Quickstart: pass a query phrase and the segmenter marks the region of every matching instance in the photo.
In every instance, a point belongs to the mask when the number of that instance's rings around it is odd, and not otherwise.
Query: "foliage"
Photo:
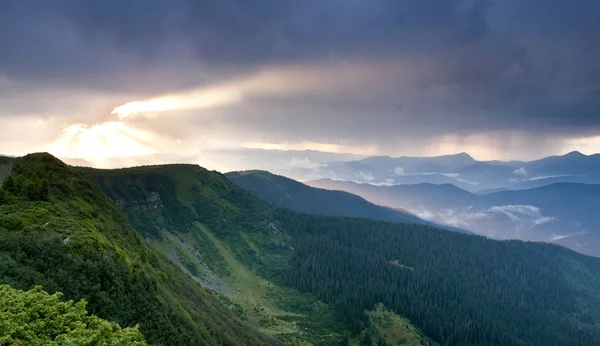
[[[555,245],[514,241],[499,242],[481,237],[454,233],[418,225],[398,224],[362,219],[340,218],[301,214],[282,210],[278,213],[281,224],[295,239],[293,244],[295,248],[285,280],[288,284],[313,293],[330,304],[355,332],[370,324],[364,312],[380,302],[407,317],[427,335],[442,344],[455,345],[489,344],[508,345],[585,345],[600,344],[600,301],[597,296],[598,289],[588,285],[586,290],[571,285],[565,272],[572,272],[573,262],[584,268],[587,274],[597,279],[600,275],[600,260],[580,255]]]
[[[16,290],[7,285],[0,285],[0,344],[53,345],[112,345],[116,346],[137,345],[147,345],[137,327],[130,328],[121,328],[118,324],[107,321],[92,315],[87,315],[86,306],[87,302],[83,299],[77,303],[70,301],[60,302],[61,292],[50,295],[38,286],[29,291]]]

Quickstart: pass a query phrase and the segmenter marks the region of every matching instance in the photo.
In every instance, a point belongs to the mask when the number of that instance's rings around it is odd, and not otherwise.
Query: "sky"
[[[236,162],[223,163],[209,151],[253,149],[314,150],[362,155],[427,156],[467,152],[477,159],[530,159],[577,150],[587,154],[600,152],[600,2],[596,0],[254,0],[53,0],[0,0],[0,153],[13,156],[45,150],[60,157],[81,158],[99,166],[132,164],[128,158],[147,158],[142,162],[189,160],[211,167],[234,167]]]

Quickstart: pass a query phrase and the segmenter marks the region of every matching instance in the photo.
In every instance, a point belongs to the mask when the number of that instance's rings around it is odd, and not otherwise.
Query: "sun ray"
[[[111,157],[124,157],[140,155],[146,155],[156,153],[156,151],[151,144],[155,136],[150,133],[132,128],[120,120],[119,122],[108,122],[91,126],[87,126],[83,124],[77,124],[66,127],[63,131],[63,135],[51,144],[51,151],[56,154],[63,157],[84,158],[93,160],[104,159]]]

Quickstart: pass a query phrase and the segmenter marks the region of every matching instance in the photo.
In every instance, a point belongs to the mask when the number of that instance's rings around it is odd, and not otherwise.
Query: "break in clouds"
[[[433,155],[467,151],[479,158],[529,158],[575,150],[590,152],[600,150],[600,42],[596,39],[600,34],[600,2],[589,0],[571,2],[556,0],[493,1],[457,0],[429,1],[272,1],[250,2],[238,0],[201,1],[181,0],[159,2],[137,1],[44,1],[27,0],[0,2],[0,119],[1,153],[15,154],[52,149],[62,156],[84,156],[90,147],[94,157],[156,154],[200,157],[203,149],[245,147],[322,150],[370,155]],[[125,142],[132,152],[118,151]]]

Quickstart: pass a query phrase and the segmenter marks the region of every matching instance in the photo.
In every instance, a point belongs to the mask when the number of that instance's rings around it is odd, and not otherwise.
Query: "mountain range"
[[[400,157],[378,156],[353,158],[347,155],[328,160],[331,156],[324,153],[296,151],[282,152],[267,159],[254,161],[253,169],[258,168],[282,175],[301,181],[307,181],[323,178],[381,185],[417,184],[421,183],[444,184],[452,184],[470,192],[484,193],[492,191],[531,188],[558,182],[600,183],[600,155],[585,155],[578,152],[573,152],[560,156],[554,156],[532,161],[477,161],[466,153],[433,157]],[[256,150],[253,155],[258,155],[262,158],[269,156],[269,150]]]
[[[549,243],[496,240],[481,236],[447,231],[419,221],[405,212],[389,212],[401,222],[391,222],[384,213],[391,211],[350,194],[315,189],[266,172],[233,173],[226,175],[187,163],[106,170],[69,166],[48,154],[41,153],[0,160],[0,265],[0,283],[25,291],[39,285],[48,293],[61,292],[66,300],[86,299],[88,312],[126,328],[136,326],[150,345],[329,345],[370,343],[400,345],[595,345],[600,343],[600,260]],[[451,185],[409,185],[424,202],[441,195],[437,188],[471,202],[484,198]],[[560,184],[536,193],[527,204],[545,200],[573,187]],[[498,202],[511,204],[514,198],[510,191],[493,194]],[[248,191],[231,182],[249,176]],[[593,191],[585,195],[585,186],[579,192],[584,201],[592,201]],[[449,200],[440,199],[437,203],[442,208]],[[368,188],[387,188],[363,184]],[[506,209],[508,215],[517,211]]]
[[[285,208],[307,213],[340,216],[361,217],[393,222],[416,223],[434,226],[464,233],[471,232],[444,224],[437,224],[422,219],[400,208],[392,208],[373,204],[356,195],[342,191],[334,191],[312,187],[291,179],[264,171],[243,171],[226,173],[225,175],[229,180],[255,195],[264,201],[272,204],[280,208]]]
[[[466,153],[433,157],[410,157],[370,156],[309,150],[283,150],[245,149],[204,149],[200,155],[195,157],[157,154],[124,158],[107,158],[102,160],[102,167],[119,167],[135,165],[147,165],[156,162],[200,163],[221,171],[263,170],[300,181],[323,179],[341,180],[380,185],[418,184],[422,183],[443,184],[452,184],[470,192],[481,194],[506,190],[514,190],[538,187],[558,182],[572,182],[592,184],[600,184],[600,154],[586,155],[576,151],[560,156],[553,156],[531,161],[478,161]],[[94,167],[94,163],[78,158],[60,158],[65,162],[74,166]]]
[[[600,208],[600,185],[573,183],[556,183],[532,189],[503,191],[481,195],[472,193],[450,184],[426,184],[383,186],[375,186],[370,184],[322,179],[305,183],[310,186],[333,190],[343,190],[360,196],[373,203],[404,209],[424,219],[466,229],[482,235],[502,239],[516,239],[555,242],[586,254],[600,256],[600,229],[597,222],[597,212]]]
[[[467,154],[463,154],[426,158],[414,158],[408,157],[394,158],[384,157],[367,159],[328,166],[329,178],[388,185],[426,183],[433,183],[437,184],[450,183],[469,191],[474,192],[489,189],[516,189],[536,186],[536,181],[550,179],[554,182],[571,182],[594,183],[600,181],[600,155],[584,155],[578,152],[573,152],[562,156],[553,156],[539,160],[526,162],[516,161],[503,162],[499,161],[476,161]],[[349,172],[348,167],[352,168]]]

